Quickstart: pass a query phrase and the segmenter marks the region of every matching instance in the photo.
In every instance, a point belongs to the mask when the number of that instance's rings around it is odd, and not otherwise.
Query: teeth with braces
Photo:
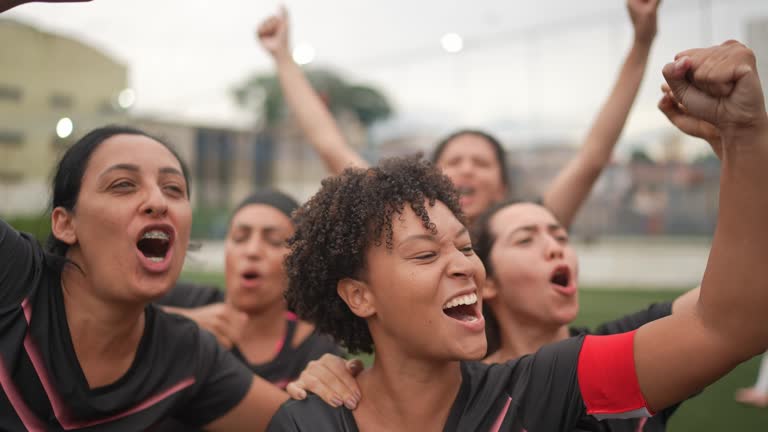
[[[149,231],[145,233],[144,233],[142,237],[142,239],[156,239],[168,241],[169,239],[169,235],[162,231]]]
[[[460,296],[453,299],[443,305],[443,310],[455,307],[461,305],[474,305],[477,301],[477,293],[472,293],[466,295]]]

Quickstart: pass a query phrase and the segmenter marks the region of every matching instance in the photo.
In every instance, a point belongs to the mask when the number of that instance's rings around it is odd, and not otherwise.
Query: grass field
[[[731,373],[688,402],[684,403],[672,419],[669,430],[675,432],[761,432],[768,431],[768,409],[759,409],[742,406],[734,402],[733,395],[738,388],[750,385],[754,382],[759,364],[759,358],[755,358],[739,367]],[[680,291],[653,291],[628,289],[616,290],[592,290],[584,288],[581,292],[581,312],[575,324],[593,326],[605,321],[611,320],[640,309],[653,302],[671,300],[679,295]],[[185,273],[183,279],[223,286],[223,276],[218,274]]]

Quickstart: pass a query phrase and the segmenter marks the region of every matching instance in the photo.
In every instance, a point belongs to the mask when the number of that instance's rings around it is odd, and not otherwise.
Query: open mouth
[[[140,236],[136,245],[138,249],[150,262],[159,263],[163,261],[167,256],[173,241],[173,230],[167,226],[151,226],[146,228]]]
[[[554,271],[550,279],[550,283],[564,287],[569,287],[571,279],[570,269],[566,266],[558,266]]]
[[[254,271],[246,271],[241,275],[244,280],[249,281],[254,281],[258,280],[261,276],[258,272]]]
[[[443,305],[443,313],[449,317],[459,321],[469,322],[473,322],[479,319],[476,306],[477,304],[477,293],[472,293],[453,298]]]

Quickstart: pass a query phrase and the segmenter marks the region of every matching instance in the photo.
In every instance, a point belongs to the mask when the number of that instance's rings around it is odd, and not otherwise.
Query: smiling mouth
[[[443,305],[443,313],[449,317],[459,321],[470,322],[478,321],[477,310],[476,312],[477,296],[476,292],[454,298]]]
[[[171,246],[172,234],[164,229],[153,228],[143,233],[137,243],[138,250],[150,261],[156,263],[162,262],[166,257]]]
[[[570,283],[571,278],[570,271],[567,267],[562,266],[557,268],[553,273],[550,279],[550,283],[564,287],[568,287]]]

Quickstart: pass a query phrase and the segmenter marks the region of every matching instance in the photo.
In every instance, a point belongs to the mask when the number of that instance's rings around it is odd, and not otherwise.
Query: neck
[[[365,396],[353,414],[361,430],[442,430],[458,392],[462,381],[459,361],[454,361],[414,359],[403,352],[394,343],[387,346],[377,345],[377,351],[373,366],[357,378],[362,392]]]
[[[497,319],[500,336],[500,348],[485,359],[487,363],[499,363],[537,352],[542,346],[569,338],[569,330],[567,325],[556,324],[552,325],[543,325],[539,322],[508,312],[504,307],[494,307],[493,311]]]
[[[144,331],[145,321],[145,304],[127,304],[107,300],[96,295],[96,289],[83,273],[79,270],[67,265],[63,271],[61,277],[64,306],[67,322],[74,350],[83,372],[91,388],[109,384],[119,378],[131,366]]]
[[[285,319],[286,309],[283,305],[279,307],[275,306],[261,311],[251,313],[247,313],[247,320],[243,328],[242,340],[277,340],[283,338],[285,331]]]
[[[277,344],[285,337],[286,330],[285,309],[281,302],[281,306],[272,307],[255,313],[248,313],[246,321],[239,339],[237,343],[238,348],[241,353],[250,364],[262,364],[273,360],[279,352],[276,348]],[[288,345],[293,341],[283,341]]]

